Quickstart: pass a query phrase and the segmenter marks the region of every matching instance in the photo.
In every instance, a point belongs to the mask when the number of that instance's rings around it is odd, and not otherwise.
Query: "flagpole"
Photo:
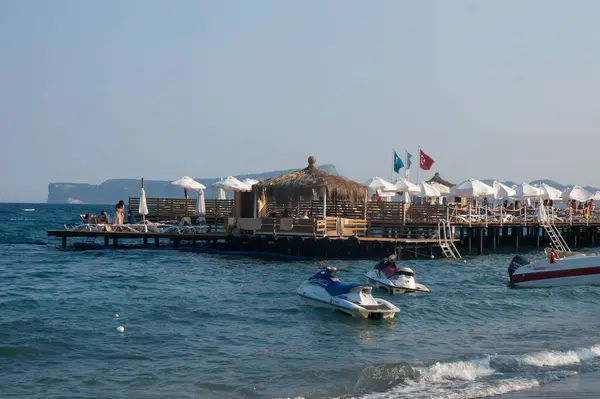
[[[390,183],[393,183],[393,177],[395,162],[395,149],[393,149],[392,166],[391,176]]]
[[[406,149],[405,150],[405,179],[408,181],[409,166],[408,161],[408,153]]]
[[[419,184],[419,176],[421,165],[421,161],[420,146],[418,146],[418,153],[417,151],[418,158],[417,175],[417,179],[416,184]]]

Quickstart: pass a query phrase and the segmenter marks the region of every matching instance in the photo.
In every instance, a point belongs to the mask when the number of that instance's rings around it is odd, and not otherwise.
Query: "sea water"
[[[434,259],[401,262],[414,269],[418,281],[432,290],[430,294],[389,297],[375,290],[376,296],[389,298],[402,309],[394,321],[357,320],[303,304],[295,292],[299,285],[325,264],[349,269],[339,277],[347,282],[363,282],[363,274],[374,262],[364,261],[292,262],[180,252],[168,249],[137,249],[73,251],[60,249],[58,240],[46,238],[46,230],[77,222],[81,213],[98,213],[102,206],[0,204],[0,397],[197,398],[465,398],[502,395],[600,369],[600,286],[542,289],[517,289],[507,286],[507,267],[512,255],[491,255],[467,258],[466,262]],[[540,251],[525,254],[530,257],[543,256]]]

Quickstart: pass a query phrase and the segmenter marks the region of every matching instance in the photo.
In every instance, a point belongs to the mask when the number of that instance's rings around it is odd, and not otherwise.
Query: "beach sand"
[[[542,398],[559,398],[563,399],[580,398],[600,398],[600,372],[589,372],[570,377],[560,381],[548,383],[526,391],[504,395],[500,398],[507,399]]]

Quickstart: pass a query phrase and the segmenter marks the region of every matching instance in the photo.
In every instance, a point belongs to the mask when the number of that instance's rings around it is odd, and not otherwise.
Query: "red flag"
[[[551,253],[550,262],[551,264],[555,262],[558,256],[557,255],[556,251],[552,248]]]
[[[421,169],[426,170],[430,170],[431,167],[435,161],[421,150],[420,151],[420,165]]]

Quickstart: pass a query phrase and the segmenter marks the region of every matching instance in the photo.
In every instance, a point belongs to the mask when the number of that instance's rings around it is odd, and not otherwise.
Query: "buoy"
[[[462,261],[465,263],[467,263],[467,261],[465,260]]]
[[[120,333],[123,333],[125,329],[124,328],[123,326],[120,326],[116,328],[116,331]]]
[[[114,318],[119,318],[119,314],[115,313],[114,316]]]
[[[434,259],[434,257],[435,256],[431,255],[431,259]]]

